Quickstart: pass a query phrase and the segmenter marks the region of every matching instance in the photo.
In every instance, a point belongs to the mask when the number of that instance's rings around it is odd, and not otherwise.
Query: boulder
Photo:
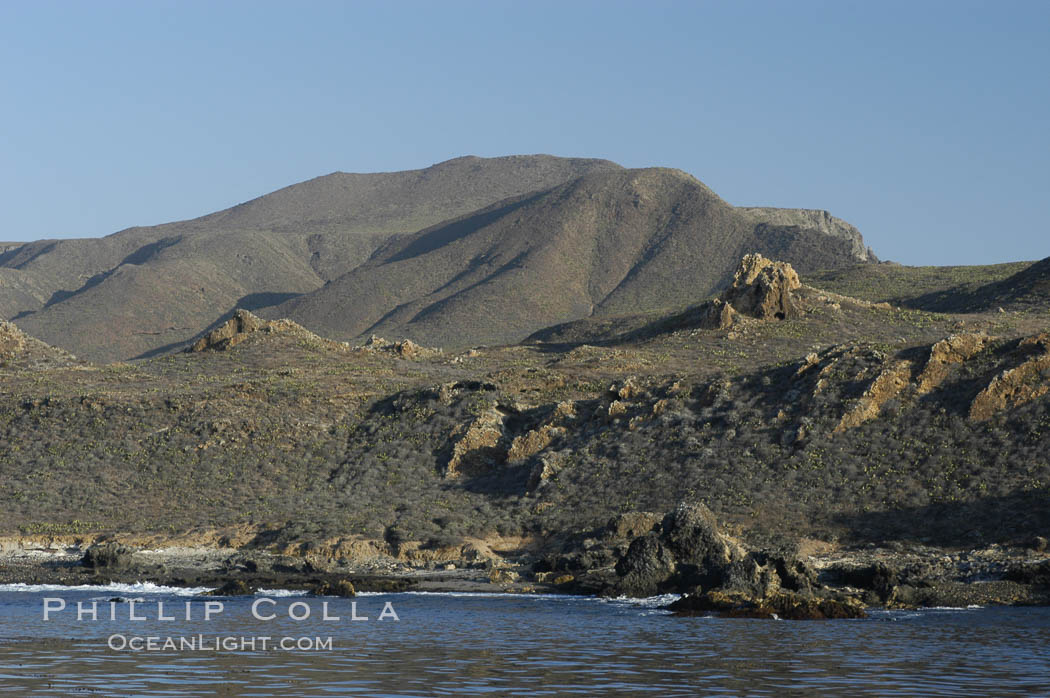
[[[725,330],[730,328],[734,324],[737,314],[730,304],[719,298],[712,301],[707,306],[706,311],[701,321],[701,326],[714,329]]]
[[[94,544],[87,549],[81,561],[82,566],[98,571],[103,570],[120,570],[131,566],[134,550],[124,545],[113,541]]]
[[[673,553],[656,534],[652,533],[633,540],[625,556],[616,564],[615,569],[618,578],[614,584],[615,594],[636,597],[648,597],[666,591],[672,578],[676,572],[676,561]]]
[[[734,559],[743,557],[743,551],[720,532],[719,524],[713,513],[702,503],[679,505],[676,509],[666,515],[661,526],[661,537],[677,561],[688,568],[684,570],[692,582],[706,587],[721,586],[728,577],[730,566]]]
[[[339,579],[332,581],[325,581],[313,588],[312,593],[319,596],[334,596],[346,598],[356,597],[356,589],[351,581],[344,579]]]

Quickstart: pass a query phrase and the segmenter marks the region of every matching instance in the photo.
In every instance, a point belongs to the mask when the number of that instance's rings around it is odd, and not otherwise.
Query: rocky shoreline
[[[148,582],[166,586],[211,588],[215,594],[234,595],[277,589],[302,590],[313,594],[350,596],[357,592],[397,592],[554,593],[616,597],[648,597],[664,594],[683,595],[667,608],[679,614],[791,619],[862,618],[867,608],[962,607],[978,605],[1050,605],[1050,553],[1045,539],[1037,538],[1027,547],[988,546],[964,551],[898,543],[844,549],[808,540],[774,549],[752,549],[727,534],[703,504],[682,505],[664,516],[643,512],[619,515],[601,530],[557,540],[528,553],[479,555],[477,547],[465,546],[469,554],[446,551],[436,562],[405,561],[393,556],[354,560],[210,545],[136,548],[115,540],[73,543],[67,541],[11,538],[0,540],[0,583],[75,585]]]

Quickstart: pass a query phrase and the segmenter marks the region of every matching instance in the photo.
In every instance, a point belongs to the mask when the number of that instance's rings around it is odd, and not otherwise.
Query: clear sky
[[[105,1],[0,0],[0,240],[91,236],[206,214],[320,174],[412,169],[457,156],[535,153],[609,158],[627,166],[671,166],[691,172],[732,204],[823,208],[857,225],[880,257],[911,264],[974,264],[1050,256],[1050,2],[729,1],[725,2],[441,1],[423,2]]]

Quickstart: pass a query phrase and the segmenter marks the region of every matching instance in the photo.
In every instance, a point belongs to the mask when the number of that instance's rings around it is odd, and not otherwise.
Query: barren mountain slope
[[[759,251],[791,262],[803,270],[849,266],[858,263],[851,241],[799,226],[776,227],[738,212],[695,178],[678,170],[652,168],[594,173],[547,191],[500,202],[482,211],[390,242],[365,264],[312,293],[266,311],[269,317],[287,316],[324,335],[349,339],[374,332],[407,337],[424,343],[451,346],[515,342],[544,327],[579,318],[679,307],[709,295],[726,283],[742,254]]]
[[[46,240],[15,246],[0,252],[0,311],[35,335],[93,360],[128,359],[192,339],[217,317],[237,306],[257,307],[307,292],[359,265],[394,234],[409,232],[537,188],[548,188],[591,171],[616,170],[619,166],[607,161],[563,158],[539,155],[485,159],[465,156],[421,170],[373,174],[336,173],[288,187],[232,208],[197,219],[145,228],[131,228],[101,239]]]

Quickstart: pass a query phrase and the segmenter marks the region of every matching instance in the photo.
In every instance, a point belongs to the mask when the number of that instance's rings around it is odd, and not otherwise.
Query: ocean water
[[[441,695],[528,696],[600,695],[651,696],[828,694],[847,695],[1026,695],[1050,693],[1050,608],[931,609],[908,612],[876,612],[866,620],[802,622],[675,617],[657,608],[674,597],[635,601],[545,596],[399,593],[362,595],[355,599],[318,598],[271,589],[252,598],[200,598],[196,592],[148,585],[112,585],[108,587],[57,587],[0,585],[0,693],[14,695],[184,696],[188,695],[309,696],[340,695],[417,696]]]

